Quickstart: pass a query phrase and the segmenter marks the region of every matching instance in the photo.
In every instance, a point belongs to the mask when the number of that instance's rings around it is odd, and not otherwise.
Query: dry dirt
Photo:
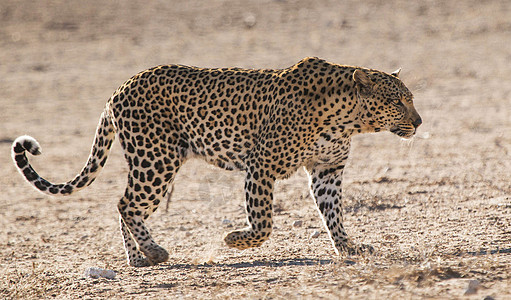
[[[2,1],[0,8],[0,298],[244,298],[287,299],[300,298],[413,299],[428,298],[511,299],[511,2],[507,0],[429,1],[113,1]],[[51,198],[34,191],[17,173],[10,159],[10,145],[18,135],[29,134],[41,141],[44,155],[30,159],[40,174],[57,183],[71,179],[86,161],[99,115],[108,97],[123,81],[139,71],[158,64],[177,63],[208,67],[235,66],[254,68],[284,68],[307,56],[318,56],[337,63],[363,66],[389,71],[402,67],[401,77],[415,95],[416,107],[425,121],[412,141],[404,141],[389,133],[356,136],[344,181],[344,206],[348,233],[357,241],[373,245],[378,253],[364,257],[336,257],[307,190],[306,176],[302,170],[276,186],[274,235],[262,247],[241,252],[228,248],[221,242],[224,233],[244,225],[243,174],[218,170],[199,161],[189,162],[178,175],[173,199],[166,212],[165,203],[148,221],[155,238],[170,251],[170,261],[152,268],[133,268],[126,265],[117,219],[116,204],[124,189],[127,171],[119,146],[115,146],[104,171],[90,188],[68,198]],[[114,280],[84,278],[85,269],[92,266],[115,270],[118,276]],[[464,295],[471,280],[479,284],[472,295]],[[301,227],[292,226],[296,220],[304,222]],[[313,231],[320,231],[319,237],[311,238]]]

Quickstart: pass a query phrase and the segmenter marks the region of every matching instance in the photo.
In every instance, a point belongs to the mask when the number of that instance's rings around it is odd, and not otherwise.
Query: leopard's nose
[[[417,119],[412,122],[413,126],[416,128],[417,128],[422,124],[422,120],[421,117],[417,117]]]

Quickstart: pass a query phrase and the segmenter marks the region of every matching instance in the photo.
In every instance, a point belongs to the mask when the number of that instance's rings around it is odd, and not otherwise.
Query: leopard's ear
[[[366,72],[360,69],[356,69],[353,74],[353,78],[358,88],[359,92],[363,95],[368,95],[371,93],[374,83]]]
[[[391,73],[391,75],[396,77],[399,78],[399,73],[400,75],[401,68],[400,68],[396,70]]]

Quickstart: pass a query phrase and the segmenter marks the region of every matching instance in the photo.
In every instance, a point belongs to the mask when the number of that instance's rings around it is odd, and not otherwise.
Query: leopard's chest
[[[322,164],[337,164],[341,162],[347,158],[349,153],[350,147],[351,137],[336,136],[332,134],[326,133],[321,135],[312,146],[311,149],[311,161]]]

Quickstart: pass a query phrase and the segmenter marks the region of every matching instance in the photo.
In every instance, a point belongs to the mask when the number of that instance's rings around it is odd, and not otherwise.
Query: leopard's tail
[[[52,183],[41,177],[33,168],[27,159],[26,150],[35,156],[41,154],[41,148],[38,142],[33,138],[29,136],[21,136],[16,139],[12,146],[12,157],[18,170],[25,178],[30,183],[38,190],[45,194],[54,195],[69,195],[82,189],[90,185],[99,174],[105,164],[112,144],[115,138],[115,130],[108,112],[105,110],[102,114],[97,128],[91,151],[86,164],[78,175],[71,180],[65,183],[57,184]]]

